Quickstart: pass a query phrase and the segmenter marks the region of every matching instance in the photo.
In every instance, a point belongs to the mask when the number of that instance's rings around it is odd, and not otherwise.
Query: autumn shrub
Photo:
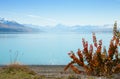
[[[71,68],[74,72],[78,74],[83,73],[85,73],[89,75],[102,76],[106,76],[110,75],[114,73],[119,73],[120,71],[120,58],[118,56],[118,46],[120,45],[119,40],[119,38],[114,35],[113,36],[110,42],[108,50],[108,52],[105,47],[102,46],[102,40],[98,40],[100,41],[98,43],[96,37],[95,33],[93,33],[93,44],[95,45],[90,44],[90,46],[89,46],[87,41],[83,38],[82,41],[83,46],[83,50],[78,49],[77,54],[79,56],[75,56],[77,55],[72,51],[69,53],[68,54],[72,60],[64,69],[65,71],[69,68]],[[76,65],[83,67],[84,70],[83,71],[78,69],[74,64],[78,64]]]

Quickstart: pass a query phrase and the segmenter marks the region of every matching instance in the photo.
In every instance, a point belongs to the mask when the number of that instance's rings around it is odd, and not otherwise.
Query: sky
[[[67,25],[71,26],[76,25],[97,25],[112,24],[117,20],[119,24],[120,20],[120,0],[0,0],[0,17],[1,17],[5,18],[9,20],[13,20],[23,24],[30,24],[42,26],[53,26],[59,24]]]

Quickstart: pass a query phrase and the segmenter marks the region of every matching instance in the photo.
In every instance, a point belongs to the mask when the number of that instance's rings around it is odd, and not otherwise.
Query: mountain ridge
[[[10,21],[3,18],[0,18],[0,32],[9,32],[7,33],[14,32],[112,32],[112,28],[109,26],[113,26],[111,25],[107,24],[109,25],[100,26],[86,25],[82,26],[84,25],[66,26],[68,25],[58,24],[54,26],[41,26],[29,24],[22,24],[15,21]]]
[[[10,21],[3,18],[0,18],[0,32],[9,32],[7,33],[12,32],[35,32],[35,30],[36,29],[32,28],[25,26],[24,25],[19,23],[15,21]]]

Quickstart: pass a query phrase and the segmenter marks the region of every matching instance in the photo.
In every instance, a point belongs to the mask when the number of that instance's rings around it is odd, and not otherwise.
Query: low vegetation
[[[6,66],[1,69],[0,70],[0,79],[43,79],[42,76],[37,75],[35,72],[26,66],[18,64],[12,64],[7,66]]]
[[[120,71],[120,60],[118,50],[119,45],[120,45],[118,32],[117,29],[117,23],[114,24],[114,30],[113,28],[114,33],[109,45],[108,52],[104,46],[103,48],[102,46],[102,40],[98,40],[100,41],[98,43],[95,35],[95,33],[93,33],[93,44],[95,45],[90,44],[90,46],[88,46],[88,42],[84,40],[86,39],[83,38],[82,40],[83,46],[83,50],[78,49],[77,54],[79,56],[75,56],[77,55],[72,51],[69,53],[68,54],[72,60],[65,68],[64,70],[66,71],[69,67],[76,73],[78,74],[83,73],[85,73],[89,75],[100,76],[108,76],[115,73],[119,73]],[[76,65],[83,67],[84,69],[84,71],[79,70],[74,64],[78,64]],[[102,47],[103,49],[103,50],[102,52]]]

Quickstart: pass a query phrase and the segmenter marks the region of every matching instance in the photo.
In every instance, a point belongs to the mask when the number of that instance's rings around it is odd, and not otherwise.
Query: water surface
[[[11,62],[12,61],[17,60],[21,63],[25,64],[44,65],[61,65],[66,64],[71,60],[67,54],[67,53],[72,50],[76,53],[78,48],[82,49],[82,38],[84,37],[89,43],[90,45],[92,42],[92,33],[54,33],[56,34],[50,33],[39,33],[37,34],[0,34],[0,64],[7,64]],[[102,39],[103,41],[103,45],[107,47],[108,49],[109,42],[112,36],[112,33],[96,33],[96,35],[99,40]],[[18,52],[18,56],[16,58],[16,52]]]

